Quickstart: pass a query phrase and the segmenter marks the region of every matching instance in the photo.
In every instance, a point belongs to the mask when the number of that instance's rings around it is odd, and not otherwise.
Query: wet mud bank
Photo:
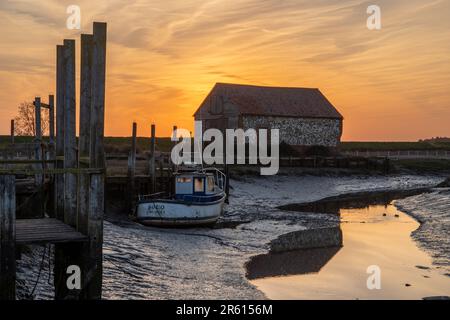
[[[280,205],[279,210],[304,214],[326,214],[337,217],[339,226],[328,228],[316,228],[287,233],[270,242],[270,249],[268,253],[252,257],[246,264],[247,278],[270,298],[297,299],[317,298],[322,299],[376,299],[380,298],[409,299],[433,298],[437,294],[447,298],[450,294],[450,280],[445,279],[448,274],[450,249],[448,237],[450,229],[450,189],[438,189],[430,187],[384,190],[356,192],[323,198],[317,201]],[[359,286],[364,282],[365,270],[362,266],[365,259],[369,262],[378,261],[387,272],[388,284],[379,294],[368,294],[366,288]],[[343,283],[355,283],[354,291],[346,289]],[[334,279],[343,285],[325,284]],[[414,290],[404,290],[401,288],[413,286],[409,282],[414,282]],[[311,292],[311,295],[303,295],[305,291]],[[404,284],[398,281],[404,277]],[[356,267],[360,263],[360,270]]]
[[[371,205],[387,205],[393,201],[421,194],[432,192],[432,188],[424,187],[426,188],[404,189],[384,190],[357,192],[328,197],[317,201],[302,203],[295,203],[283,205],[278,207],[280,210],[290,211],[334,214],[338,215],[341,209],[359,209],[367,207]]]

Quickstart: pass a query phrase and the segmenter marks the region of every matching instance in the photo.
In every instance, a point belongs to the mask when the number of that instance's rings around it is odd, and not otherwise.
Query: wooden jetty
[[[0,153],[0,300],[15,300],[16,260],[17,245],[44,244],[55,244],[54,285],[56,299],[100,299],[102,290],[102,259],[105,171],[105,157],[103,144],[105,103],[106,23],[93,22],[93,35],[81,35],[80,118],[79,130],[80,136],[78,143],[76,138],[75,40],[64,40],[64,45],[57,45],[56,78],[56,116],[55,118],[54,97],[50,94],[48,104],[44,103],[37,96],[34,103],[36,136],[33,143],[17,148],[14,139],[14,121],[11,122],[11,146]],[[40,193],[40,202],[48,204],[38,219],[17,219],[15,210],[22,204],[16,200],[17,187],[15,182],[25,177],[33,181],[35,190]],[[69,289],[66,284],[69,276],[67,270],[70,265],[78,265],[81,271],[81,288]],[[49,142],[43,143],[41,132],[41,112],[43,108],[49,110],[50,132]]]

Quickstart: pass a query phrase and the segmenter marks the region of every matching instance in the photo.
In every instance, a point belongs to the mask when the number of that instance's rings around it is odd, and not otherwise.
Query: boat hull
[[[197,226],[214,224],[222,213],[225,199],[225,194],[223,197],[213,202],[188,202],[177,200],[146,200],[138,203],[136,213],[137,221],[144,225],[155,226]]]

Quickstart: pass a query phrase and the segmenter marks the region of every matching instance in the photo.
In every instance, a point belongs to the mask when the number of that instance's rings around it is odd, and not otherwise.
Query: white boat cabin
[[[212,201],[211,197],[219,194],[223,192],[216,181],[216,177],[213,173],[193,172],[183,172],[175,174],[175,198],[185,200],[191,200],[194,196],[196,201],[202,200],[207,201]]]

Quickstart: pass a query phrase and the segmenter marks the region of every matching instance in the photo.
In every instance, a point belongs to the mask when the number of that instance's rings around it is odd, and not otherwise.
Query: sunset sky
[[[345,117],[343,140],[380,140],[388,141],[413,140],[435,136],[450,136],[450,0],[386,0],[382,1],[342,0],[102,0],[76,1],[40,0],[0,0],[0,134],[8,134],[10,121],[16,114],[18,104],[39,94],[46,103],[48,93],[55,93],[55,64],[56,47],[65,38],[77,39],[77,55],[79,60],[79,33],[92,33],[92,21],[104,21],[108,23],[106,115],[105,135],[130,136],[132,120],[138,122],[138,136],[149,136],[151,122],[157,123],[157,135],[168,135],[173,124],[192,130],[193,113],[216,82],[319,88]],[[81,30],[67,30],[66,25],[66,7],[72,3],[81,7]],[[368,30],[366,9],[372,3],[381,7],[382,30]]]

